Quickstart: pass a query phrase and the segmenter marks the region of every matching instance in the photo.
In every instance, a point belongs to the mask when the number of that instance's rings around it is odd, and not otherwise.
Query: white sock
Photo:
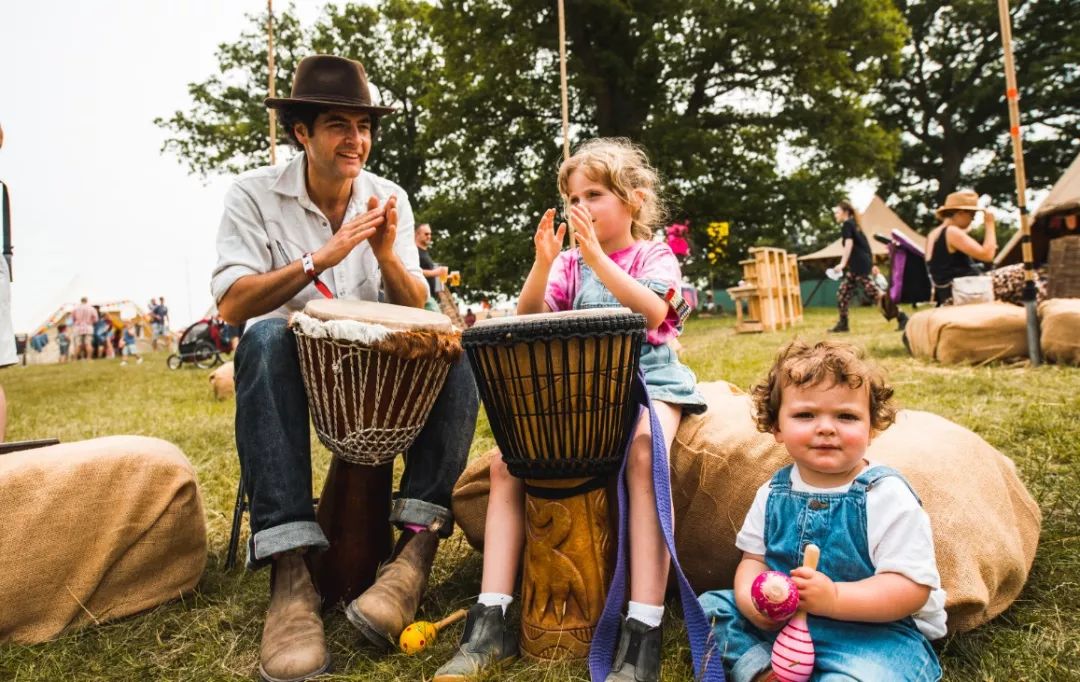
[[[478,603],[488,607],[497,605],[502,607],[503,616],[505,616],[507,608],[513,601],[512,595],[497,593],[480,593],[478,597]]]
[[[656,606],[630,601],[628,606],[627,619],[634,619],[647,625],[651,628],[660,626],[665,609],[663,605]]]

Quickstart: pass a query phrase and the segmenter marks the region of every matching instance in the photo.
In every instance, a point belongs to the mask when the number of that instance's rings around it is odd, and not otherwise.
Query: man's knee
[[[234,361],[237,385],[247,381],[253,374],[266,372],[279,377],[283,372],[289,374],[299,370],[295,337],[284,319],[271,319],[259,322],[248,329],[238,346]]]

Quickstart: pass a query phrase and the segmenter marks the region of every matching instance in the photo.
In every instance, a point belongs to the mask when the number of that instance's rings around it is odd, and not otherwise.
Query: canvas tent
[[[1061,216],[1067,213],[1080,211],[1080,155],[1078,155],[1036,210],[1032,216],[1031,235],[1033,255],[1036,264],[1046,263],[1050,239],[1063,233]],[[994,259],[995,267],[1022,263],[1021,235],[1019,229]]]
[[[891,241],[893,230],[899,231],[910,242],[925,250],[925,237],[912,230],[895,212],[891,210],[879,196],[875,195],[867,207],[860,215],[860,223],[866,235],[875,260],[886,260],[889,255],[887,243],[882,243],[873,237],[876,233]],[[839,260],[843,253],[841,239],[837,240],[816,252],[798,257],[800,262],[815,262],[831,266],[830,260]]]

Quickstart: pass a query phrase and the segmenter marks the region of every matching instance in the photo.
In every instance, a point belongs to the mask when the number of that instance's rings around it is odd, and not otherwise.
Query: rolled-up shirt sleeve
[[[245,276],[270,272],[274,267],[267,233],[255,201],[247,191],[238,184],[234,184],[225,195],[225,206],[217,238],[218,260],[211,277],[211,291],[215,301],[219,303],[234,283]]]
[[[681,272],[677,258],[667,244],[653,243],[645,253],[643,258],[633,274],[635,279],[664,299],[669,289],[680,292]],[[682,332],[683,320],[678,311],[669,303],[667,315],[656,330],[651,330],[648,335],[650,343],[659,344],[677,336]]]

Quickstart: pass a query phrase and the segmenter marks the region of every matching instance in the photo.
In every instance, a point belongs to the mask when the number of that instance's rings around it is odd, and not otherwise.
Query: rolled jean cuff
[[[425,527],[434,532],[438,532],[441,537],[446,538],[453,533],[453,519],[452,512],[447,508],[418,499],[406,498],[398,498],[394,500],[390,517],[390,522],[400,527],[406,524],[413,524]]]
[[[249,541],[247,567],[251,570],[256,570],[270,563],[271,557],[278,553],[303,548],[312,548],[320,551],[329,548],[329,543],[319,524],[314,521],[296,521],[283,524],[257,532]]]
[[[764,671],[771,669],[771,645],[764,643],[759,643],[745,652],[733,666],[730,677],[731,682],[752,682]]]

